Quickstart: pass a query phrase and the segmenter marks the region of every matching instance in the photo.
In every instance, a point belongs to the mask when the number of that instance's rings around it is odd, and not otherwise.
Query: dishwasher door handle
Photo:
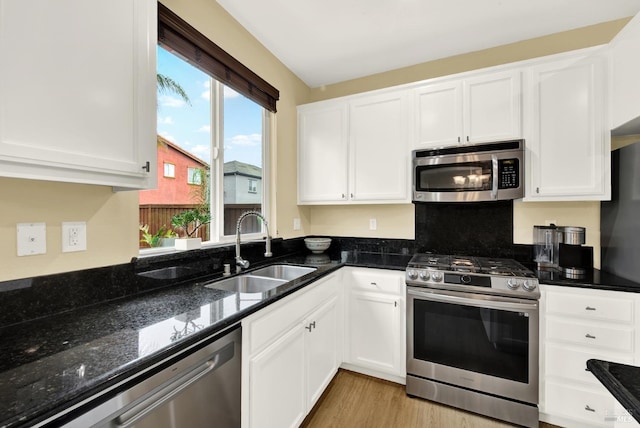
[[[226,350],[229,346],[233,347],[233,342],[219,351],[210,359],[204,362],[203,364],[184,375],[170,382],[117,417],[114,421],[116,426],[124,428],[131,426],[155,409],[178,395],[185,389],[205,376],[217,368],[221,364],[229,360],[228,356],[222,354],[229,354]],[[233,355],[233,350],[231,350],[231,355]],[[221,354],[223,359],[221,361]]]

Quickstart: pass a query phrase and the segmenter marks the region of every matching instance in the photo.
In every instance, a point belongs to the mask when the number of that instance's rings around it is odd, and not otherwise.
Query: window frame
[[[276,233],[271,213],[271,139],[274,138],[276,104],[279,99],[279,91],[226,52],[162,4],[158,2],[158,31],[157,44],[173,52],[189,63],[210,76],[216,87],[216,91],[211,91],[211,156],[209,160],[210,169],[208,178],[211,184],[210,193],[210,211],[213,217],[209,227],[209,240],[203,242],[203,247],[227,245],[235,241],[235,235],[224,235],[224,118],[220,110],[224,104],[224,85],[229,87],[262,107],[262,195],[261,199],[262,213],[269,223],[271,233]],[[174,247],[140,248],[140,254],[144,256],[176,251]],[[243,240],[263,240],[266,231],[263,223],[260,232],[243,234]]]
[[[168,178],[175,179],[176,176],[175,171],[175,164],[168,162],[164,162],[163,165],[163,176],[164,178]],[[170,169],[172,173],[172,175],[167,175],[167,167],[172,167],[168,169]]]

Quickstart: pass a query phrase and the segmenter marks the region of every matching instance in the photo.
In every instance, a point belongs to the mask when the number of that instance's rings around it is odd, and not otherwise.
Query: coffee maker
[[[559,228],[560,237],[559,248],[559,267],[564,277],[571,279],[579,279],[584,277],[589,269],[593,268],[593,247],[583,247],[586,237],[586,231],[585,227],[566,226]]]
[[[534,226],[533,244],[534,250],[534,260],[539,271],[547,271],[550,276],[555,272],[561,272],[562,276],[569,279],[579,279],[584,277],[593,266],[593,247],[584,247],[586,232],[585,227],[565,226],[558,226],[551,224],[547,226]]]

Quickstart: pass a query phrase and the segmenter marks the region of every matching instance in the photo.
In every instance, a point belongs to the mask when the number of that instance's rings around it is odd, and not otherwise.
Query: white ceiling
[[[450,56],[479,50],[634,15],[640,10],[640,0],[217,0],[219,4],[310,87],[317,87]]]

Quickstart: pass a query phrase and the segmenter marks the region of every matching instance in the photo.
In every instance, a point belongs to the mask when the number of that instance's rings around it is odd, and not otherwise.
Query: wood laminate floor
[[[301,425],[305,428],[409,428],[413,427],[452,428],[464,427],[469,428],[487,428],[512,427],[509,424],[428,401],[406,396],[405,386],[345,370],[340,369],[312,411]],[[541,428],[554,428],[551,424],[539,423]]]

